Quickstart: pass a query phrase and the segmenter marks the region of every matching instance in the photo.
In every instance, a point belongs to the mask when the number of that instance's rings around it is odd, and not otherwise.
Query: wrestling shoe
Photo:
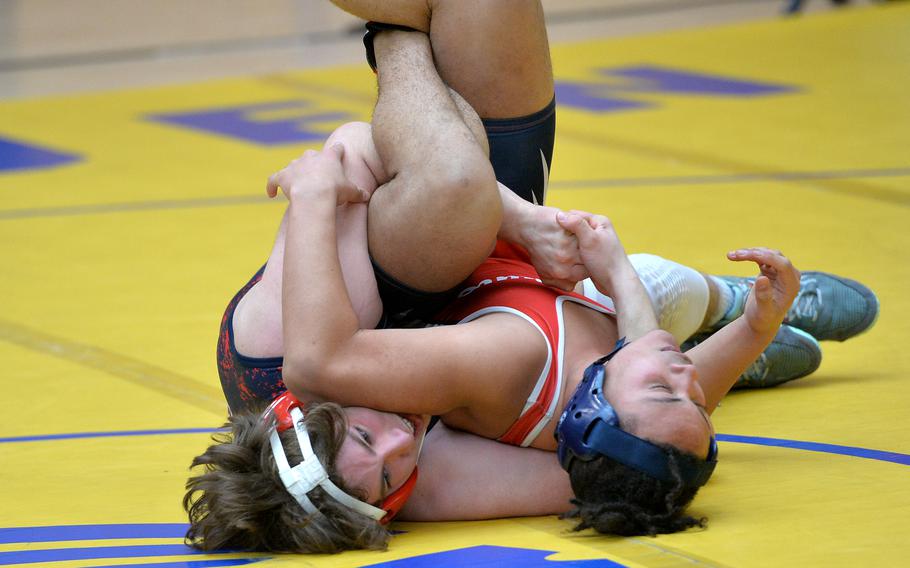
[[[807,332],[787,325],[782,325],[773,340],[757,359],[736,381],[733,389],[772,387],[807,375],[815,371],[820,366],[822,354],[818,341]],[[683,343],[681,350],[685,351],[704,341],[710,334],[696,336]]]
[[[824,272],[807,271],[802,273],[799,292],[785,318],[784,323],[810,333],[816,340],[830,340],[843,341],[870,329],[877,319],[879,311],[879,301],[870,289],[859,282]],[[722,276],[719,278],[727,283],[733,291],[737,300],[743,295],[747,296],[756,278],[742,278]],[[714,327],[719,327],[728,322],[729,314]],[[741,314],[743,304],[736,303]]]

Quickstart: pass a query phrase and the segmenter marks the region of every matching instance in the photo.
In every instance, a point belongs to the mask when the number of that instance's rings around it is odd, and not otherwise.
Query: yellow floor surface
[[[611,538],[569,531],[570,525],[553,517],[464,523],[398,524],[389,551],[332,556],[198,555],[182,545],[185,518],[179,503],[189,464],[226,412],[213,363],[217,327],[226,301],[266,257],[283,207],[262,196],[265,178],[346,119],[368,119],[375,90],[366,65],[137,90],[0,103],[0,386],[0,565],[105,566],[228,566],[256,561],[262,565],[440,567],[457,566],[906,566],[910,519],[910,289],[910,5],[893,4],[794,19],[627,39],[552,46],[560,107],[549,204],[605,212],[614,220],[629,252],[650,251],[714,273],[748,273],[724,260],[725,250],[746,245],[780,247],[800,268],[825,270],[861,279],[877,292],[883,309],[875,329],[847,343],[825,343],[823,365],[814,375],[772,390],[732,394],[715,415],[722,460],[714,477],[691,509],[710,518],[709,529],[653,538]]]

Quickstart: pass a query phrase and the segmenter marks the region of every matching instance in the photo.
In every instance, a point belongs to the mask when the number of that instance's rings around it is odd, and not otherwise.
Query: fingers
[[[568,213],[579,216],[586,221],[589,226],[594,229],[611,227],[611,221],[606,216],[581,210],[570,210]]]
[[[770,278],[764,275],[759,275],[756,279],[753,285],[753,293],[759,303],[763,303],[773,301],[773,289]]]
[[[338,142],[320,152],[312,149],[307,150],[298,158],[292,161],[285,167],[268,178],[266,186],[266,193],[271,198],[276,197],[279,191],[283,191],[290,199],[290,193],[294,193],[293,187],[305,185],[316,187],[320,185],[324,187],[334,185],[338,204],[346,202],[364,202],[369,200],[370,194],[352,183],[346,176],[343,169],[342,162],[345,152],[344,144]]]
[[[367,202],[370,198],[370,193],[358,187],[349,181],[349,185],[347,191],[339,192],[338,199],[339,204],[344,202],[357,203]]]
[[[271,174],[267,181],[266,193],[269,198],[275,198],[279,190],[280,184],[278,180],[279,173]]]
[[[593,229],[584,217],[573,212],[561,212],[557,214],[557,221],[563,229],[572,233],[578,238],[580,244],[590,239],[593,233]]]
[[[759,265],[762,275],[773,280],[777,280],[788,285],[799,287],[800,272],[796,269],[788,258],[779,250],[762,247],[751,247],[728,252],[726,257],[733,261],[752,261]]]
[[[541,277],[542,283],[548,286],[552,287],[557,288],[564,291],[569,291],[573,290],[576,283],[563,279],[555,279],[545,278]]]
[[[327,152],[330,152],[331,157],[335,158],[340,161],[344,157],[345,149],[344,145],[341,142],[337,142],[330,147]]]
[[[572,291],[579,281],[583,280],[589,276],[587,270],[584,265],[577,264],[567,268],[563,266],[554,269],[551,274],[545,275],[541,274],[541,279],[544,284],[567,291]]]
[[[727,253],[728,259],[739,262],[744,261],[752,261],[759,265],[763,273],[771,275],[775,275],[780,272],[790,271],[795,270],[787,257],[782,254],[779,250],[760,247],[755,247],[751,248],[739,249]]]

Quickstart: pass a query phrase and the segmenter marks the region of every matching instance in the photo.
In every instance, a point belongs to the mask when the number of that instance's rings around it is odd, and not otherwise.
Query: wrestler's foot
[[[830,340],[843,341],[870,329],[877,319],[879,311],[879,301],[870,289],[859,282],[824,272],[808,271],[802,273],[799,292],[783,322],[808,332],[817,340]],[[722,327],[740,315],[755,278],[718,277],[729,285],[735,296],[734,307],[714,328]]]
[[[738,378],[733,388],[767,388],[805,376],[815,371],[820,366],[822,354],[818,341],[805,331],[786,325],[782,325],[773,340],[754,363]],[[710,334],[694,336],[682,345],[683,352],[708,338]]]

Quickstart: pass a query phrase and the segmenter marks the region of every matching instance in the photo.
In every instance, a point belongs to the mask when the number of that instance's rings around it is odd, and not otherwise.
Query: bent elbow
[[[282,369],[282,379],[286,388],[297,398],[303,400],[325,399],[325,384],[329,381],[325,380],[326,373],[323,365],[311,359],[305,360],[296,360],[286,357]]]

